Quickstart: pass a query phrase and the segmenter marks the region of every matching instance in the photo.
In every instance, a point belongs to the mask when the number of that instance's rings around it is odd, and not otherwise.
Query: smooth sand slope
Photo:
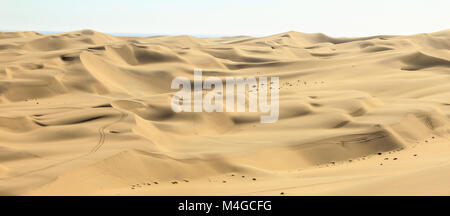
[[[332,38],[322,34],[308,34],[293,32],[258,38],[249,37],[197,38],[189,36],[136,38],[132,37],[117,37],[89,30],[42,36],[35,32],[0,33],[0,195],[450,195],[450,31],[404,36],[378,36],[362,38]],[[176,91],[170,89],[171,80],[178,76],[193,78],[194,68],[204,69],[203,75],[224,78],[228,76],[280,76],[280,120],[273,124],[261,124],[255,113],[174,113],[170,107],[170,98]]]

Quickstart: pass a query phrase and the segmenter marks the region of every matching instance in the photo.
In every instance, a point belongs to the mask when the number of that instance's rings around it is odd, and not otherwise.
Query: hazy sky
[[[310,0],[306,1],[296,0],[225,0],[221,1],[207,0],[163,0],[157,1],[149,0],[5,0],[0,0],[0,30],[66,31],[88,29],[111,33],[187,34],[196,35],[266,35],[284,32],[292,30],[303,32],[320,32],[334,36],[363,36],[381,34],[408,34],[437,31],[450,28],[450,0]]]

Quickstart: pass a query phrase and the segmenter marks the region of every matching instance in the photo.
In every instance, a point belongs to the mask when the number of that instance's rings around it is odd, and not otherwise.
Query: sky
[[[400,35],[433,32],[450,28],[450,0],[301,0],[225,0],[221,1],[205,0],[103,0],[0,0],[0,30],[7,31],[25,31],[58,32],[88,29],[109,33],[136,34],[194,35],[215,36],[245,35],[258,36],[268,35],[290,31],[313,33],[319,32],[336,37],[365,36],[385,34],[394,35]]]

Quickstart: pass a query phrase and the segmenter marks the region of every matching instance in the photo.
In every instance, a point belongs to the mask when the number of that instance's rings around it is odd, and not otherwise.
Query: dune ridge
[[[383,35],[359,38],[333,38],[323,34],[307,34],[293,31],[259,38],[245,36],[213,38],[198,38],[186,36],[118,37],[90,30],[47,35],[31,32],[0,33],[0,194],[5,195],[327,195],[405,195],[450,195],[448,176],[450,165],[450,31],[404,36]],[[171,81],[179,75],[193,79],[193,70],[203,68],[203,75],[223,78],[231,76],[276,76],[280,78],[280,120],[273,124],[259,124],[260,113],[173,113],[169,101],[176,91],[170,88]],[[416,179],[402,185],[403,179]]]

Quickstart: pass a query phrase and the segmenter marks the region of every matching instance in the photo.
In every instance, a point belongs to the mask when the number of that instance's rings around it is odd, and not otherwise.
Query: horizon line
[[[36,30],[14,30],[0,29],[0,32],[34,32],[47,35],[64,33],[80,31],[87,30],[108,34],[113,36],[124,37],[141,37],[164,36],[192,36],[200,38],[230,37],[262,37],[280,34],[292,32],[302,33],[307,34],[323,34],[330,37],[337,38],[360,38],[365,37],[388,36],[402,36],[423,34],[427,34],[446,31],[450,30],[450,28],[440,30],[431,32],[421,32],[409,34],[381,34],[367,35],[345,36],[333,36],[325,33],[319,32],[305,32],[292,30],[288,31],[271,34],[260,34],[246,35],[240,34],[242,35],[236,34],[199,34],[177,33],[137,33],[127,32],[129,33],[121,32],[106,32],[94,30],[95,29],[86,28],[82,29],[63,31],[58,31]]]

